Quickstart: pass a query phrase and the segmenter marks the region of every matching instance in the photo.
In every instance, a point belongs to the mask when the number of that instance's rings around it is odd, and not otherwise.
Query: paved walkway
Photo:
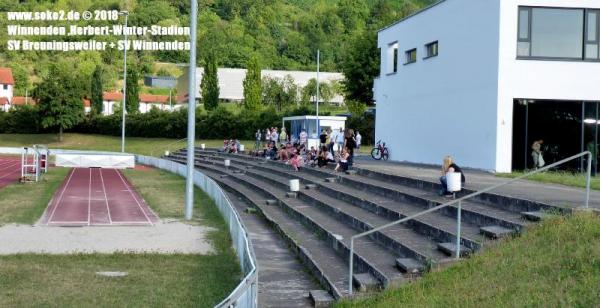
[[[313,307],[307,295],[311,289],[322,289],[309,275],[289,248],[285,241],[257,214],[249,214],[244,211],[248,204],[239,199],[235,195],[229,194],[230,198],[249,232],[253,247],[257,258],[259,271],[259,296],[259,307]]]
[[[206,235],[214,229],[208,227],[194,226],[178,222],[167,223],[158,221],[153,227],[147,226],[86,227],[59,227],[20,225],[11,224],[0,227],[0,255],[27,253],[65,254],[80,253],[114,253],[118,252],[171,254],[172,253],[197,254],[205,254],[214,253],[214,249]]]
[[[521,180],[517,182],[500,188],[491,192],[493,193],[560,206],[567,207],[578,207],[584,204],[586,190],[557,184],[549,184],[525,180]],[[439,167],[407,164],[402,163],[377,161],[365,157],[361,157],[354,162],[356,167],[383,173],[409,177],[439,183],[439,178],[441,174]],[[481,190],[496,184],[508,181],[509,179],[496,176],[487,172],[472,170],[464,170],[467,181],[465,187],[472,190]],[[590,206],[596,208],[600,209],[600,191],[596,191],[592,190],[590,196]]]

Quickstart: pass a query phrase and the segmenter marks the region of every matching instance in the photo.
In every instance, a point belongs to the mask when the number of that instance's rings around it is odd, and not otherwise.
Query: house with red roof
[[[7,112],[10,108],[12,103],[13,97],[14,85],[14,81],[12,71],[10,68],[0,68],[0,110]]]
[[[115,105],[116,103],[120,104],[123,98],[123,97],[122,93],[116,92],[104,92],[103,95],[103,115],[110,115],[114,113]]]

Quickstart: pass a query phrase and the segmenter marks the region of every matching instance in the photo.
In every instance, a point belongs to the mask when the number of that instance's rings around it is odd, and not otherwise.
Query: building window
[[[397,72],[398,66],[398,44],[399,43],[395,42],[388,45],[387,54],[387,74],[392,74]]]
[[[8,85],[6,84],[4,84],[3,87],[4,90],[8,90]]]
[[[586,10],[585,19],[585,59],[597,60],[600,59],[600,10]]]
[[[434,57],[438,55],[438,42],[436,41],[425,45],[426,53],[426,58]]]
[[[412,49],[405,52],[405,64],[408,64],[416,62],[417,58],[417,49],[415,48],[416,49]]]
[[[532,58],[582,60],[584,59],[599,60],[599,41],[598,37],[600,30],[600,10],[591,10],[571,8],[519,7],[518,16],[517,55],[520,58]]]

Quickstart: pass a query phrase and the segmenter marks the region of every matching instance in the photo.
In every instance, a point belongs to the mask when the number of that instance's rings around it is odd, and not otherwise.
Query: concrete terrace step
[[[378,195],[398,201],[418,205],[424,209],[439,205],[448,201],[438,196],[434,193],[405,186],[401,186],[383,181],[377,180],[362,176],[348,176],[335,173],[343,183],[358,189],[362,192],[366,192]],[[469,200],[463,203],[462,214],[463,220],[469,222],[482,226],[497,225],[516,230],[520,230],[529,224],[528,220],[523,219],[520,213],[510,211],[493,207]],[[332,172],[321,169],[303,168],[301,174],[306,175],[305,179],[316,182],[321,181],[321,178],[331,176]],[[262,164],[261,166],[268,168],[277,172],[289,172],[289,168],[285,168],[283,164],[274,162],[273,164]],[[451,206],[438,211],[450,217],[456,217],[457,210],[457,206]],[[233,159],[239,162],[253,163],[256,160],[238,155]],[[208,159],[223,159],[224,155],[212,155],[214,154],[199,154]]]
[[[379,226],[401,218],[421,212],[422,208],[406,203],[401,203],[364,192],[358,192],[339,183],[328,183],[324,185],[319,184],[319,192],[304,192],[304,194],[311,197],[310,201],[319,203],[323,206],[335,205],[334,211],[338,211],[340,207],[345,207],[345,212],[354,211],[354,215],[349,219],[353,225],[367,218],[366,223],[371,226]],[[433,237],[441,242],[455,240],[456,220],[436,213],[430,213],[414,220],[409,223],[423,235]],[[286,188],[288,178],[282,178],[278,176],[297,177],[318,184],[317,178],[294,172],[283,171],[272,168],[262,166],[258,168],[266,171],[255,170],[251,173],[267,180],[277,180],[276,184]],[[482,238],[479,234],[479,226],[463,223],[463,237],[464,244],[473,249],[478,249]],[[368,220],[369,216],[379,215],[379,219]],[[363,228],[363,230],[369,230],[373,227]],[[345,202],[355,205],[350,207]],[[361,207],[362,211],[356,207]]]
[[[517,213],[531,211],[537,211],[542,210],[548,212],[553,212],[567,214],[571,212],[571,209],[550,204],[508,196],[499,195],[493,192],[488,192],[474,198],[473,201],[489,206],[497,207],[501,210],[508,210]],[[431,182],[424,180],[365,169],[355,167],[354,170],[356,170],[361,179],[368,178],[384,183],[406,187],[414,188],[421,191],[427,191],[434,194],[438,192],[440,188],[440,184],[436,182]],[[249,160],[257,160],[258,158],[252,156],[240,154],[228,154],[220,152],[208,152],[212,155],[224,155],[233,156]],[[473,193],[473,190],[465,189],[462,194]],[[200,150],[196,150],[196,153],[205,153]]]
[[[403,225],[398,225],[376,232],[375,239],[382,245],[400,255],[418,259],[422,262],[426,262],[431,259],[435,264],[446,257],[437,251],[436,242],[432,241],[427,237],[414,231],[410,227]],[[366,231],[371,229],[375,226],[383,225],[392,221],[356,206],[351,205],[314,190],[308,191],[300,191],[300,198],[312,204],[317,206],[331,215],[343,220],[349,225],[361,231]],[[248,174],[257,177],[274,185],[285,191],[287,188],[287,179],[255,170]],[[479,230],[476,227],[472,232],[478,237]],[[455,239],[455,235],[451,235],[448,239]],[[430,227],[438,232],[440,231],[434,227]]]
[[[311,272],[331,293],[336,298],[346,297],[348,294],[348,269],[343,258],[339,256],[331,249],[327,243],[323,241],[311,230],[309,230],[298,221],[290,217],[280,208],[276,206],[261,206],[260,203],[265,200],[265,196],[261,195],[257,192],[244,186],[229,178],[220,178],[218,172],[203,170],[204,173],[212,178],[225,188],[244,198],[249,202],[255,205],[268,222],[283,235],[299,257]]]
[[[351,228],[327,215],[327,214],[299,200],[286,198],[284,190],[274,190],[271,185],[244,174],[237,174],[230,177],[232,180],[236,180],[240,184],[246,185],[252,189],[261,191],[270,198],[277,198],[285,212],[309,227],[314,232],[323,232],[323,236],[342,257],[347,257],[349,253],[349,240],[351,236],[358,233]],[[395,256],[391,254],[377,244],[366,238],[362,238],[355,241],[355,263],[357,268],[357,272],[369,272],[382,282],[384,286],[393,285],[401,283],[404,279],[400,272],[395,268],[394,263]],[[198,164],[205,170],[216,173],[223,172],[222,168],[208,164]]]

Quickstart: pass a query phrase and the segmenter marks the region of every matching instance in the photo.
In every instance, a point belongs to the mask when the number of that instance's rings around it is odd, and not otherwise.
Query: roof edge
[[[406,20],[422,13],[442,3],[448,1],[446,0],[438,0],[438,1],[415,12],[399,20],[398,20],[387,26],[378,30],[377,33],[378,33],[394,26]]]

